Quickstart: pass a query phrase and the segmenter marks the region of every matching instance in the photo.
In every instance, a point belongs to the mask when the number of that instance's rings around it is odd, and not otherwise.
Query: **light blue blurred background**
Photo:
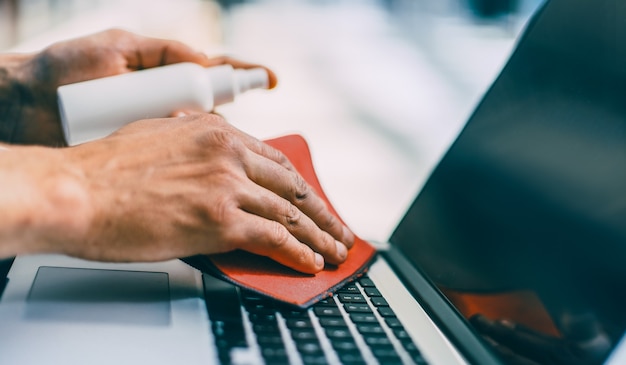
[[[271,92],[257,91],[244,95],[235,103],[218,109],[233,125],[261,139],[294,132],[304,135],[310,144],[316,169],[323,187],[336,209],[352,229],[363,238],[383,241],[387,238],[441,156],[457,134],[474,107],[504,64],[526,22],[542,0],[230,0],[0,0],[0,49],[4,52],[34,52],[55,41],[87,34],[112,27],[120,27],[145,35],[179,40],[212,54],[227,54],[271,67],[279,76],[279,86]]]

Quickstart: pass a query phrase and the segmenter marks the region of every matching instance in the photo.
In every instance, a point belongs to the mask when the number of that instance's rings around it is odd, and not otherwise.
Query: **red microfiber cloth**
[[[222,254],[194,256],[182,260],[200,270],[237,285],[276,300],[302,308],[305,308],[328,296],[348,282],[363,274],[374,257],[377,251],[369,244],[356,236],[354,245],[349,251],[348,259],[339,266],[327,265],[324,270],[314,275],[300,273],[265,257],[239,250]],[[326,203],[333,214],[340,218],[324,193],[314,170],[309,148],[304,138],[299,135],[288,135],[264,142],[285,153],[300,174]]]

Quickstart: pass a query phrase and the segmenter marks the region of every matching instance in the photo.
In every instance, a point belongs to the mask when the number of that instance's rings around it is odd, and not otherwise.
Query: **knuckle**
[[[225,226],[231,223],[235,214],[237,207],[237,205],[233,199],[229,196],[225,195],[226,196],[221,196],[213,201],[207,202],[204,210],[205,212],[205,219],[210,222],[217,223]]]
[[[326,230],[343,230],[342,226],[337,218],[330,213],[327,210],[323,216],[321,224]]]
[[[286,227],[276,222],[273,226],[271,233],[269,245],[270,244],[272,250],[278,250],[282,249],[287,246],[290,239],[291,234],[286,228]]]
[[[325,232],[323,232],[321,236],[321,240],[323,243],[323,250],[326,252],[334,252],[336,248],[336,242],[334,238],[329,234]]]
[[[286,202],[285,214],[284,218],[285,224],[289,227],[294,227],[300,225],[302,219],[302,215],[303,213],[294,205],[289,202]]]
[[[294,175],[291,194],[293,201],[297,204],[302,202],[308,199],[311,194],[310,188],[307,182],[298,174],[294,172],[293,177]]]
[[[267,148],[267,154],[275,161],[285,167],[291,169],[291,163],[287,157],[284,153],[266,144]]]
[[[214,148],[218,148],[224,151],[237,154],[238,155],[243,152],[243,145],[240,139],[233,133],[228,130],[213,128],[206,125],[197,135],[196,140],[199,145],[203,148],[209,147]]]

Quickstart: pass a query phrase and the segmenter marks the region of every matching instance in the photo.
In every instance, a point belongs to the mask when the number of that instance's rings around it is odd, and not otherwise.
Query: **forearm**
[[[0,150],[0,258],[14,256],[20,254],[48,252],[65,252],[67,245],[76,244],[84,232],[90,216],[87,209],[89,200],[80,183],[81,178],[64,163],[62,151],[47,148],[7,146],[0,143],[0,147],[8,147],[8,151]]]
[[[47,74],[39,70],[46,69],[46,65],[37,63],[37,58],[29,54],[9,54],[0,56],[0,141],[15,144],[33,144],[53,146],[65,146],[64,136],[61,128],[56,101],[56,89],[53,84],[46,81]]]
[[[17,126],[21,118],[21,111],[23,103],[23,88],[17,76],[18,70],[23,62],[24,58],[20,55],[2,55],[0,58],[0,142],[11,142],[16,132]]]

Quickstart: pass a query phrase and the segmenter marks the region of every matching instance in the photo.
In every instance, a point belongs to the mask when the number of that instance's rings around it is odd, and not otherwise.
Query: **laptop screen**
[[[392,236],[391,242],[425,273],[448,298],[500,352],[542,361],[542,351],[525,342],[529,338],[543,341],[546,335],[568,340],[580,355],[568,354],[598,361],[606,357],[626,329],[626,263],[626,76],[626,2],[615,0],[555,0],[547,3],[532,19],[508,62],[469,120],[466,126],[437,167]],[[525,330],[530,336],[509,336],[500,329]]]

